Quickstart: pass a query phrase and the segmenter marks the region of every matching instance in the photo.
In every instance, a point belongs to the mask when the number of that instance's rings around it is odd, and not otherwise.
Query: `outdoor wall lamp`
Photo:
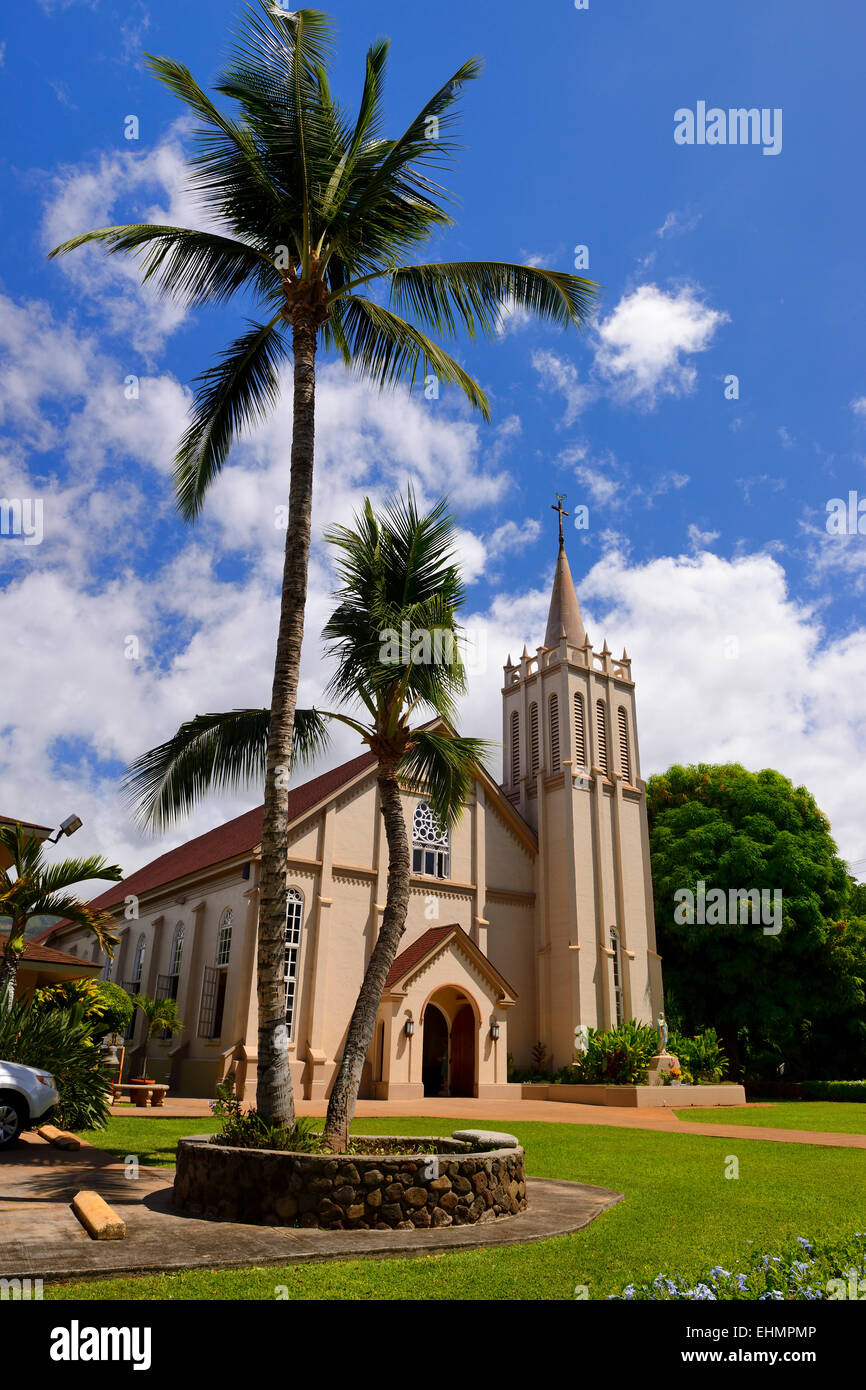
[[[57,843],[62,835],[70,836],[76,832],[82,825],[82,820],[78,816],[73,814],[65,819],[61,824],[55,836],[50,837],[48,842],[53,844]]]
[[[407,1037],[411,1038],[414,1034],[415,1028],[414,1020],[412,1018],[408,1018],[404,1025],[404,1032]]]
[[[490,1024],[490,1036],[493,1041],[498,1041],[500,1034],[500,1026],[499,1022],[495,1021]]]

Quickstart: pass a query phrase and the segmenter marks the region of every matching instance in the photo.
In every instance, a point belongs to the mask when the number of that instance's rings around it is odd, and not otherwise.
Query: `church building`
[[[559,547],[544,644],[505,665],[502,689],[503,764],[501,782],[482,774],[451,833],[441,832],[422,794],[403,793],[413,857],[410,906],[402,947],[387,979],[360,1095],[384,1101],[442,1095],[502,1098],[521,1094],[508,1080],[509,1062],[528,1070],[536,1043],[546,1047],[545,1070],[573,1061],[576,1027],[606,1028],[631,1017],[650,1022],[662,1006],[661,962],[656,950],[645,791],[641,770],[631,660],[594,650],[583,624],[563,540],[561,514]],[[120,940],[108,977],[131,992],[176,998],[184,1031],[149,1045],[150,1072],[180,1095],[208,1096],[230,1070],[253,1100],[257,1049],[256,946],[263,811],[260,806],[156,859],[95,899],[93,906],[112,910]],[[366,753],[291,790],[284,995],[295,1094],[318,1099],[327,1094],[385,905],[388,856],[372,754]],[[76,928],[61,924],[51,943],[90,960],[98,948]],[[141,1056],[143,1019],[138,1015],[129,1037],[133,1071]]]

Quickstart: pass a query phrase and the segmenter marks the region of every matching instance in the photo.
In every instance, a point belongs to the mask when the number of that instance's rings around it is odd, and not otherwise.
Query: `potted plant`
[[[130,1084],[155,1084],[155,1078],[147,1077],[149,1040],[158,1032],[176,1033],[182,1030],[184,1026],[178,1015],[176,1002],[172,998],[156,999],[137,993],[132,1002],[144,1015],[146,1022],[145,1047],[141,1077],[130,1077]]]

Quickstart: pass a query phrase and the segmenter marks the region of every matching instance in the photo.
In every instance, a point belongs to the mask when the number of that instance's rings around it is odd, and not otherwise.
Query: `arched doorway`
[[[473,1096],[475,1092],[475,1052],[477,1031],[474,1011],[469,1004],[463,1004],[456,1013],[451,1028],[451,1053],[449,1094],[453,1097]]]
[[[424,1097],[436,1097],[447,1093],[448,1023],[442,1011],[434,1004],[429,1002],[424,1012],[423,1030],[422,1078]]]

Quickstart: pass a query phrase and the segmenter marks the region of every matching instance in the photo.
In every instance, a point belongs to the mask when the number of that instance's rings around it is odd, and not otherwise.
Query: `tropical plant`
[[[384,984],[404,931],[408,908],[411,861],[400,791],[401,784],[424,791],[441,826],[454,823],[488,747],[484,740],[458,736],[448,727],[410,727],[420,709],[447,723],[454,717],[455,699],[466,687],[457,614],[465,593],[453,556],[455,525],[444,499],[422,516],[410,491],[405,501],[393,502],[376,515],[368,498],[353,527],[335,526],[326,537],[337,550],[338,604],[322,634],[336,665],[326,693],[344,705],[361,704],[361,720],[342,712],[306,711],[295,727],[296,743],[303,728],[307,750],[327,745],[328,721],[337,720],[353,729],[378,757],[379,802],[390,853],[385,911],[345,1040],[342,1058],[330,1095],[325,1134],[330,1143],[347,1134]],[[181,727],[173,739],[144,755],[132,768],[127,784],[141,814],[166,820],[195,802],[214,785],[234,785],[264,765],[268,712],[253,710],[201,716]],[[405,630],[413,634],[413,645],[390,640]]]
[[[185,1026],[179,1017],[175,1000],[168,998],[157,999],[141,994],[136,994],[132,996],[132,1005],[141,1012],[146,1020],[145,1045],[142,1063],[142,1077],[147,1079],[148,1051],[150,1041],[156,1033],[176,1033],[181,1031]]]
[[[668,1046],[670,1052],[678,1058],[684,1070],[692,1075],[695,1081],[702,1083],[714,1083],[722,1080],[727,1072],[727,1060],[720,1040],[714,1028],[708,1028],[690,1038],[675,1032],[671,1033]]]
[[[481,63],[470,58],[431,96],[397,139],[383,136],[387,40],[377,40],[368,51],[359,109],[354,120],[332,97],[328,76],[334,37],[330,18],[310,8],[285,13],[268,0],[256,0],[246,8],[231,63],[215,87],[235,108],[228,115],[202,90],[186,67],[167,57],[148,57],[152,69],[199,121],[188,182],[220,229],[207,231],[148,223],[104,228],[75,237],[50,253],[60,256],[88,243],[138,258],[144,281],[192,306],[221,302],[242,291],[258,300],[260,315],[198,379],[192,420],[177,449],[175,478],[178,504],[186,519],[195,519],[238,434],[259,422],[279,399],[281,368],[291,354],[293,366],[293,422],[288,520],[278,634],[267,736],[258,967],[258,1108],[271,1119],[291,1123],[294,1109],[284,1031],[282,959],[286,904],[287,799],[307,587],[314,454],[316,355],[320,343],[380,387],[429,376],[456,385],[487,418],[490,411],[482,389],[432,337],[455,338],[459,330],[495,335],[507,310],[519,307],[559,326],[584,325],[595,302],[598,287],[584,278],[543,268],[490,261],[411,264],[408,258],[436,232],[450,225],[449,193],[431,174],[452,156],[456,105],[464,84],[480,76]]]
[[[244,1110],[241,1100],[234,1091],[234,1073],[230,1073],[224,1082],[217,1085],[217,1098],[212,1104],[213,1115],[219,1122],[219,1129],[211,1138],[210,1143],[232,1147],[266,1149],[295,1152],[319,1152],[324,1148],[322,1132],[315,1129],[316,1121],[308,1117],[300,1118],[289,1128],[268,1121],[253,1108]]]
[[[12,859],[8,868],[0,868],[0,933],[6,933],[0,970],[0,1000],[12,1001],[18,968],[25,949],[27,925],[33,919],[43,916],[56,917],[85,928],[95,936],[100,946],[111,957],[116,939],[109,930],[114,924],[109,916],[96,912],[67,891],[72,885],[94,879],[119,881],[124,875],[117,865],[109,865],[99,856],[65,859],[53,865],[46,863],[44,844],[39,838],[27,833],[21,824],[0,827],[0,845]]]
[[[609,1030],[588,1029],[585,1050],[569,1069],[570,1075],[561,1075],[558,1079],[587,1084],[634,1085],[645,1083],[650,1062],[657,1051],[658,1041],[655,1028],[632,1019]]]
[[[95,1045],[89,1025],[74,1011],[39,1011],[25,1000],[9,1005],[0,1004],[0,1055],[4,1060],[41,1069],[53,1075],[59,1095],[56,1116],[61,1126],[73,1130],[104,1128],[108,1118],[111,1093],[109,1078],[104,1070],[100,1049]]]
[[[66,981],[37,989],[33,996],[34,1009],[42,1013],[63,1009],[80,1011],[80,1017],[88,1024],[95,1039],[101,1039],[107,1035],[124,1033],[134,1013],[134,1006],[129,994],[119,986],[103,980],[85,979]]]

